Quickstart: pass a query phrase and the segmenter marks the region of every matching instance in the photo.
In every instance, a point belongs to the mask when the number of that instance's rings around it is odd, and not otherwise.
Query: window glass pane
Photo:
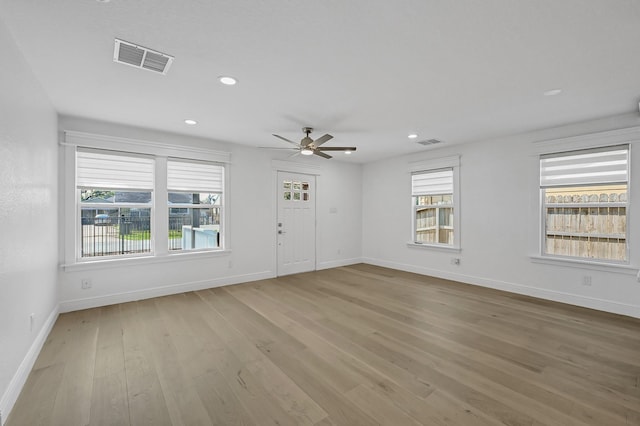
[[[81,191],[80,200],[83,205],[90,204],[102,204],[106,203],[121,204],[151,204],[152,198],[152,192],[128,191],[92,189],[82,189]]]
[[[220,231],[221,207],[215,206],[210,207],[194,208],[169,208],[169,250],[194,250],[220,247]]]
[[[151,228],[150,224],[151,208],[129,208],[125,207],[101,208],[83,204],[81,208],[81,257],[112,256],[117,255],[147,253],[151,251]]]
[[[606,260],[625,261],[627,257],[626,235],[627,231],[627,208],[626,204],[628,187],[625,183],[617,185],[598,185],[578,187],[543,188],[545,231],[543,250],[545,254]]]
[[[168,197],[169,204],[184,204],[207,205],[221,205],[221,194],[217,193],[199,193],[177,192],[169,192]]]
[[[415,197],[416,201],[416,205],[441,205],[452,204],[452,194],[444,194],[440,195],[424,195]]]

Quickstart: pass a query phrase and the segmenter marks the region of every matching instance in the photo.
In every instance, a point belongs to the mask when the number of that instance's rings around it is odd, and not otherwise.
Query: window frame
[[[539,216],[540,220],[539,241],[539,255],[545,259],[575,262],[592,262],[605,265],[630,265],[631,261],[630,242],[630,228],[628,219],[630,215],[631,173],[631,143],[620,143],[570,149],[565,149],[539,154],[538,159],[539,167],[538,175],[540,180],[542,179],[541,164],[543,158],[558,157],[575,154],[603,151],[605,152],[617,148],[627,148],[627,180],[610,180],[606,182],[590,183],[586,182],[552,186],[539,184]],[[624,260],[595,257],[585,257],[574,255],[547,253],[547,237],[550,233],[547,229],[547,208],[590,208],[595,208],[599,209],[604,207],[625,208],[625,239]],[[584,203],[547,203],[546,189],[565,189],[573,187],[585,188],[586,187],[594,188],[626,184],[627,197],[624,202],[597,201]],[[554,235],[581,236],[585,233],[556,231]],[[607,235],[606,234],[593,234],[599,238],[606,238],[597,235]],[[609,233],[612,237],[615,233]]]
[[[154,255],[154,221],[155,175],[156,161],[153,156],[130,152],[116,151],[109,149],[101,149],[78,147],[75,151],[74,166],[76,179],[75,183],[76,225],[76,262],[86,262],[102,260],[112,260],[126,258],[150,256]],[[134,209],[150,209],[149,221],[150,231],[149,250],[137,253],[118,254],[91,256],[83,256],[82,239],[82,209],[89,206],[98,210],[111,210],[123,208]],[[78,177],[78,155],[83,153],[90,156],[95,154],[105,156],[127,159],[135,159],[146,160],[151,163],[149,172],[150,176],[147,187],[138,187],[138,185],[120,185],[116,183],[110,186],[98,181],[91,185],[91,189],[98,190],[120,192],[149,192],[151,198],[149,203],[132,203],[120,202],[106,203],[95,203],[85,204],[81,199],[81,194],[84,186]],[[95,180],[101,181],[101,178],[91,177]]]
[[[63,147],[62,155],[63,179],[64,183],[63,194],[63,210],[70,213],[61,215],[63,233],[61,239],[64,254],[63,269],[69,271],[98,267],[108,267],[122,264],[153,263],[157,261],[175,260],[200,257],[217,256],[231,253],[228,219],[222,224],[222,217],[228,218],[228,198],[230,153],[204,148],[170,144],[145,140],[123,138],[66,130],[59,144]],[[80,190],[76,185],[76,153],[78,149],[93,149],[140,156],[149,156],[155,159],[155,176],[151,204],[140,205],[144,208],[150,208],[151,252],[124,255],[81,257],[81,243],[80,239],[81,211]],[[181,251],[177,253],[168,253],[168,219],[167,158],[174,158],[189,161],[196,161],[219,164],[223,169],[223,185],[220,205],[221,209],[221,225],[225,244],[221,238],[221,246],[212,249]],[[107,203],[109,208],[115,208],[116,204]],[[126,204],[126,208],[134,207],[133,204]]]
[[[226,169],[225,165],[218,162],[172,157],[167,158],[166,162],[167,180],[167,225],[168,229],[167,238],[171,229],[170,225],[171,209],[176,208],[181,208],[202,210],[214,208],[219,208],[219,220],[217,234],[217,247],[211,247],[188,249],[172,249],[167,240],[167,248],[170,255],[175,255],[189,253],[211,251],[219,251],[224,250],[225,244],[225,217]],[[169,203],[168,196],[171,193],[193,194],[200,193],[219,194],[219,204]],[[205,167],[223,168],[220,175],[220,184],[214,179],[205,180],[200,170],[200,178],[195,178],[186,179],[184,175],[185,171],[179,169],[180,165],[190,164],[188,174],[195,176],[199,175],[197,171],[198,165]],[[169,176],[170,164],[171,162],[178,164],[178,175],[172,175],[174,180],[173,187],[170,181],[173,179]],[[185,180],[188,180],[188,186],[185,186]]]
[[[460,155],[452,156],[420,161],[409,163],[409,196],[411,204],[411,212],[410,241],[406,244],[410,247],[430,248],[435,249],[461,251],[461,232],[460,219],[461,215],[460,190]],[[414,174],[435,172],[441,171],[447,169],[452,170],[453,186],[453,191],[451,204],[433,205],[436,209],[438,215],[437,220],[438,222],[441,207],[449,208],[453,208],[453,219],[452,223],[453,233],[453,244],[442,243],[420,242],[416,241],[417,224],[416,213],[421,206],[416,205],[414,196],[412,190],[412,177]]]
[[[633,180],[633,165],[640,161],[640,151],[638,147],[640,143],[640,126],[633,125],[616,129],[561,136],[551,139],[533,139],[529,140],[528,163],[528,188],[529,200],[532,208],[528,210],[527,218],[530,225],[528,231],[529,252],[528,257],[532,263],[548,265],[556,267],[575,268],[598,271],[604,271],[619,274],[637,276],[640,260],[640,251],[632,244],[634,237],[638,231],[638,227],[634,225],[640,217],[640,209],[636,208],[640,199],[640,185],[633,185],[628,188],[628,199],[631,209],[627,213],[628,219],[629,245],[628,264],[605,262],[589,259],[542,256],[542,240],[541,236],[544,231],[541,213],[540,170],[540,155],[561,152],[603,147],[626,144],[630,145],[630,159],[629,182]]]

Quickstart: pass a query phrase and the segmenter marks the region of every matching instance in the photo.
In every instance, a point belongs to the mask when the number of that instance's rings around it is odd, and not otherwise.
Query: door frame
[[[272,257],[271,261],[273,269],[273,276],[278,277],[278,259],[277,232],[279,183],[278,180],[278,172],[285,172],[306,174],[315,176],[315,193],[316,197],[315,210],[316,221],[314,230],[316,234],[315,243],[315,249],[314,270],[317,270],[318,242],[317,237],[318,187],[321,173],[321,169],[320,165],[290,161],[278,160],[272,160],[272,194],[271,199],[275,201],[272,204],[271,219],[273,233],[272,234]]]

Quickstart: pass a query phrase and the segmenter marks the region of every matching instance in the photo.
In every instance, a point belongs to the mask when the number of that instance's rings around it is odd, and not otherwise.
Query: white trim
[[[163,262],[171,259],[175,254],[168,253],[167,240],[168,232],[161,232],[169,223],[164,219],[160,227],[156,215],[160,214],[160,219],[167,218],[167,201],[166,166],[168,158],[215,162],[222,166],[224,171],[222,210],[220,227],[221,233],[220,244],[225,250],[201,250],[211,256],[215,256],[221,253],[227,254],[231,251],[229,245],[230,239],[226,208],[229,204],[229,169],[230,153],[202,148],[188,147],[149,141],[116,137],[71,131],[65,131],[63,139],[60,143],[63,148],[64,162],[64,203],[63,208],[64,226],[62,236],[64,240],[64,264],[60,266],[64,271],[84,270],[105,267],[112,267],[122,261],[132,264]],[[85,147],[119,151],[124,153],[145,154],[153,155],[155,162],[155,179],[151,206],[145,204],[143,208],[151,208],[151,252],[133,256],[129,258],[121,257],[108,259],[90,260],[81,257],[80,225],[78,219],[80,215],[79,191],[76,187],[76,151],[78,147]],[[200,253],[189,252],[189,255],[196,255]],[[74,238],[69,238],[71,233]],[[155,261],[149,260],[154,257]]]
[[[628,144],[640,142],[640,126],[626,128],[615,130],[585,134],[555,139],[541,140],[532,142],[533,148],[530,155],[537,155],[569,151],[600,147],[604,147],[623,144]]]
[[[537,220],[531,222],[536,222],[537,229],[535,235],[536,243],[530,242],[531,249],[535,249],[536,255],[530,257],[538,259],[538,263],[546,263],[566,266],[570,262],[577,266],[582,262],[595,263],[613,267],[615,272],[620,270],[618,265],[600,261],[592,262],[588,259],[578,257],[569,259],[565,257],[552,258],[553,255],[544,255],[546,241],[545,228],[546,213],[542,210],[546,207],[543,195],[544,188],[540,185],[540,160],[543,155],[585,150],[596,148],[607,148],[620,145],[628,145],[627,184],[627,190],[628,196],[626,204],[627,223],[626,232],[626,261],[622,266],[628,266],[632,259],[632,252],[631,241],[633,224],[630,219],[632,182],[631,176],[632,152],[631,144],[640,142],[640,125],[627,128],[579,135],[548,140],[541,140],[532,142],[533,149],[529,154],[533,170],[534,159],[536,164],[535,181],[535,190],[532,178],[531,183],[532,194],[536,193],[537,215]]]
[[[272,270],[254,273],[224,277],[216,279],[210,279],[170,285],[165,286],[112,294],[101,296],[87,298],[68,300],[60,302],[60,313],[68,312],[140,300],[192,291],[196,291],[229,285],[274,278],[275,274]]]
[[[589,297],[568,293],[555,291],[508,282],[473,276],[400,263],[371,258],[363,258],[363,262],[368,264],[396,269],[413,273],[441,278],[479,286],[558,302],[593,309],[638,318],[640,318],[640,305],[627,304],[613,301]]]
[[[424,160],[409,162],[408,171],[413,173],[414,172],[425,171],[443,168],[454,167],[460,167],[460,155],[455,155],[446,157]]]
[[[304,163],[288,161],[278,160],[271,160],[272,170],[286,172],[299,173],[317,176],[321,174],[321,168],[319,165],[315,164]]]
[[[74,263],[59,265],[66,272],[70,272],[102,269],[119,268],[128,266],[145,265],[157,263],[165,263],[169,262],[195,260],[205,258],[210,258],[232,254],[229,248],[224,250],[211,250],[193,251],[174,253],[170,253],[163,255],[150,255],[131,257],[112,257],[108,259],[104,259],[92,261],[79,261]]]
[[[352,265],[362,263],[362,258],[353,258],[349,259],[343,259],[326,261],[317,263],[316,270],[321,270],[334,268]]]
[[[446,168],[452,168],[453,174],[453,197],[452,204],[454,216],[453,220],[454,240],[454,244],[445,247],[447,248],[460,251],[462,246],[461,241],[461,196],[460,173],[461,155],[454,155],[452,156],[444,157],[433,159],[410,162],[408,166],[408,170],[410,174],[418,172],[428,172],[434,170]],[[414,203],[414,195],[411,195],[411,241],[416,237],[416,211]],[[442,247],[438,244],[423,244],[429,247]],[[422,244],[414,244],[417,246],[422,246]]]
[[[2,416],[0,419],[0,425],[4,425],[12,410],[24,386],[33,367],[42,348],[58,317],[60,307],[56,305],[49,315],[19,366],[16,372],[12,378],[4,394],[0,400],[0,412]]]
[[[203,148],[183,146],[152,141],[126,138],[94,134],[89,133],[65,130],[62,145],[86,147],[129,152],[149,154],[169,157],[201,160],[225,163],[230,163],[231,159],[231,153]]]
[[[429,249],[442,250],[444,251],[460,253],[463,250],[459,247],[443,244],[420,243],[412,242],[407,242],[407,247],[413,248],[424,249]]]
[[[619,264],[602,262],[597,260],[587,260],[583,258],[566,258],[537,255],[531,255],[530,258],[533,263],[546,264],[574,268],[579,268],[593,270],[630,275],[635,275],[638,271],[638,267],[633,266],[626,264]]]

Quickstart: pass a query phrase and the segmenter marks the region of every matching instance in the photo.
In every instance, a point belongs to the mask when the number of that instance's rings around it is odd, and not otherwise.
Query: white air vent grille
[[[427,139],[429,140],[418,141],[417,143],[421,145],[426,146],[443,143],[443,141],[435,139]]]
[[[173,61],[174,57],[169,55],[158,52],[123,40],[115,39],[114,54],[113,60],[116,62],[151,71],[166,74]]]

